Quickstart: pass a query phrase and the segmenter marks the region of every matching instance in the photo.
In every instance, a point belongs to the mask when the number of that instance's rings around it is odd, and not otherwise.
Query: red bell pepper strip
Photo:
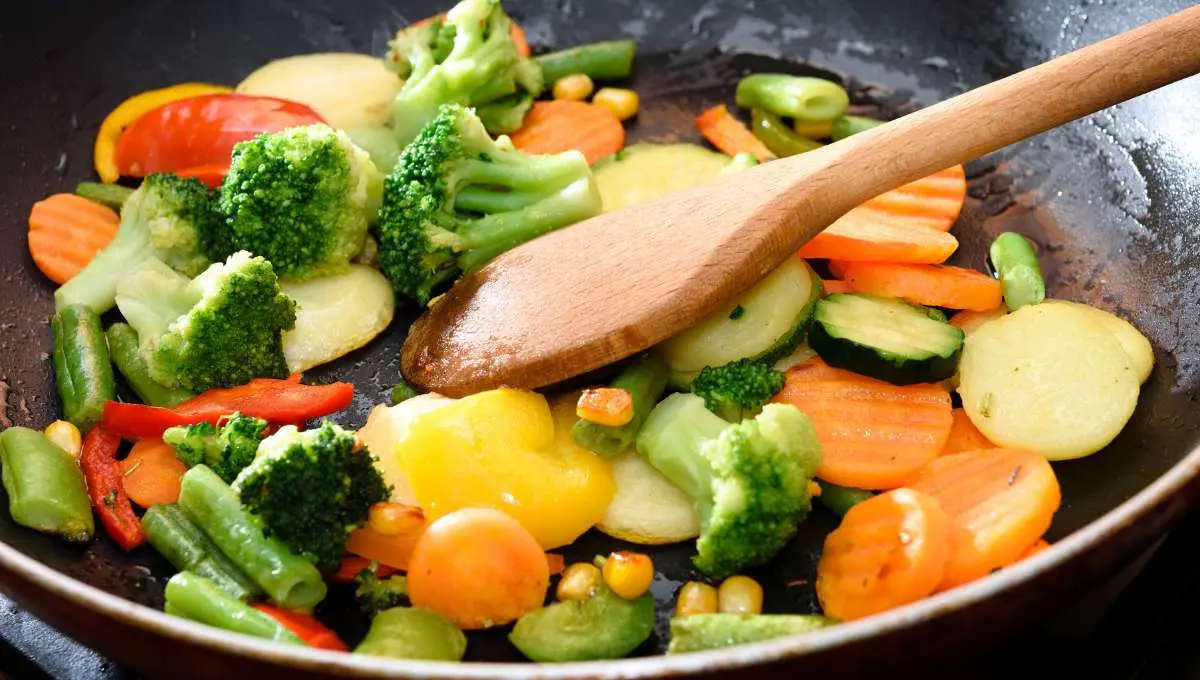
[[[175,174],[184,177],[193,177],[201,181],[212,189],[219,187],[223,182],[229,170],[228,161],[224,164],[219,164],[207,165],[184,169],[175,171]]]
[[[108,431],[127,437],[159,437],[169,427],[207,422],[213,423],[236,412],[260,418],[274,424],[301,422],[331,414],[348,406],[353,399],[354,389],[353,384],[341,382],[318,386],[300,384],[293,380],[259,378],[241,386],[210,390],[170,409],[136,404],[109,401],[105,405],[102,424]]]
[[[369,569],[373,561],[356,555],[344,555],[341,560],[339,568],[336,572],[328,576],[327,580],[337,583],[354,583],[358,574],[365,569]],[[375,574],[379,579],[385,579],[399,572],[395,569],[384,564],[376,563]]]
[[[80,460],[80,464],[85,477],[91,504],[111,538],[123,549],[128,551],[141,545],[146,539],[140,522],[124,489],[124,478],[116,458],[122,437],[104,429],[102,425],[97,425],[90,430],[83,442]]]
[[[173,172],[215,165],[227,168],[235,145],[266,132],[325,122],[314,110],[303,104],[282,99],[229,93],[203,95],[170,102],[143,114],[123,131],[116,145],[115,161],[121,175],[139,177],[156,172]]]
[[[265,603],[253,603],[253,608],[268,615],[295,634],[304,642],[311,647],[336,651],[349,651],[347,645],[340,639],[336,633],[327,627],[311,615],[295,611],[279,608]]]

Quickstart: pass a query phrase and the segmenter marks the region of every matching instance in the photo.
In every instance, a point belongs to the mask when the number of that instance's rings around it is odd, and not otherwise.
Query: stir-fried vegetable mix
[[[193,82],[140,94],[121,104],[99,129],[95,162],[100,179],[32,206],[28,245],[36,265],[56,284],[52,363],[64,416],[41,432],[17,426],[0,433],[0,469],[13,521],[71,542],[92,541],[96,523],[124,550],[148,542],[178,570],[164,587],[167,614],[287,644],[395,658],[461,661],[475,630],[504,626],[514,647],[536,663],[613,659],[634,653],[654,634],[656,565],[635,546],[694,542],[694,571],[675,595],[668,652],[681,653],[800,634],[875,614],[975,581],[1043,550],[1061,496],[1052,461],[1096,454],[1122,431],[1155,364],[1153,347],[1130,323],[1085,303],[1050,299],[1037,245],[1016,232],[995,239],[986,273],[945,263],[959,245],[952,231],[966,199],[966,174],[956,166],[876,197],[848,213],[745,293],[678,335],[612,369],[610,382],[571,392],[501,388],[456,399],[418,391],[402,379],[355,432],[321,420],[352,403],[353,384],[306,385],[301,373],[373,342],[392,323],[395,305],[430,306],[457,278],[522,243],[594,216],[870,131],[884,122],[861,116],[837,81],[753,73],[696,119],[697,130],[716,150],[689,143],[624,145],[640,100],[624,83],[635,63],[633,41],[616,40],[535,55],[498,0],[462,0],[445,14],[399,29],[382,59],[354,54],[302,55],[263,66],[235,89]],[[814,583],[822,612],[764,615],[763,587],[745,573],[776,558],[811,512],[830,512],[841,523],[825,540]],[[347,583],[370,627],[363,639],[344,641],[311,614],[334,588]],[[555,552],[594,528],[628,543],[630,548],[567,566]],[[119,401],[120,382],[144,403]]]

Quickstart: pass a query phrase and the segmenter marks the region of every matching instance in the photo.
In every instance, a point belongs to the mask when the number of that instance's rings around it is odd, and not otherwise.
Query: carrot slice
[[[351,532],[347,540],[346,551],[353,554],[379,563],[400,571],[406,571],[414,548],[418,540],[424,532],[426,524],[422,522],[411,531],[393,535],[382,534],[367,527],[362,527]]]
[[[957,239],[951,234],[925,227],[905,226],[884,222],[875,223],[856,221],[843,222],[839,220],[814,237],[800,249],[799,255],[804,258],[834,259],[861,262],[896,262],[934,264],[943,262],[954,253],[958,245]]]
[[[1052,468],[1043,456],[1030,452],[1011,449],[994,449],[940,457],[931,463],[908,484],[910,488],[927,493],[939,503],[949,516],[952,524],[952,554],[938,590],[944,590],[975,580],[1016,561],[1046,532],[1061,501],[1060,488]]]
[[[849,510],[836,530],[827,536],[817,570],[816,592],[825,614],[840,620],[858,619],[919,600],[931,594],[941,581],[951,553],[951,523],[946,513],[935,500],[921,492],[903,488],[879,495],[855,505]]]
[[[696,125],[703,136],[715,147],[727,155],[734,156],[740,153],[752,153],[761,163],[778,158],[753,133],[745,124],[731,114],[725,105],[718,105],[707,110],[696,118]]]
[[[1000,282],[980,272],[960,267],[946,266],[854,262],[845,270],[844,280],[857,291],[899,298],[915,303],[932,306],[981,311],[994,309],[1002,303],[1003,290]]]
[[[115,211],[76,195],[63,193],[50,196],[34,204],[29,217],[28,249],[38,269],[55,283],[64,283],[84,268],[114,237],[119,223],[119,216]]]
[[[537,101],[527,115],[521,128],[510,136],[513,144],[527,153],[536,154],[552,154],[577,149],[592,163],[620,151],[625,142],[625,128],[608,108],[586,102],[567,100]]]
[[[840,260],[831,260],[827,263],[831,274],[840,280],[845,280],[845,273],[849,268],[852,263],[848,261]]]
[[[898,488],[936,457],[945,445],[953,423],[950,394],[940,383],[899,386],[830,367],[817,357],[788,369],[785,386],[774,398],[776,402],[792,404],[808,415],[812,422],[822,449],[822,462],[818,470],[818,478],[843,486],[873,490]]]
[[[949,455],[966,452],[996,448],[996,445],[989,441],[975,426],[961,407],[952,410],[953,423],[946,443],[942,450],[941,455]]]
[[[1019,557],[1017,561],[1020,561],[1033,556],[1041,552],[1050,548],[1051,544],[1045,539],[1041,538],[1031,546]]]
[[[137,441],[126,458],[118,464],[122,473],[125,492],[133,502],[145,509],[157,504],[168,504],[177,502],[180,494],[181,478],[188,470],[187,466],[177,458],[173,449],[159,438],[142,438]]]
[[[327,576],[327,580],[337,583],[352,583],[356,582],[358,574],[365,569],[369,569],[373,561],[354,555],[344,555],[341,560],[337,571]],[[385,579],[397,573],[395,569],[386,565],[376,563],[374,572],[378,578]]]
[[[823,280],[823,289],[825,294],[829,295],[841,293],[848,293],[854,290],[846,283],[843,281],[834,279],[832,280]]]
[[[898,226],[906,226],[933,229],[939,231],[949,231],[959,216],[965,200],[967,184],[963,165],[956,165],[871,199],[843,216],[839,221],[869,223],[885,222]]]
[[[561,554],[547,552],[546,555],[550,575],[557,575],[562,573],[565,567],[565,559]]]

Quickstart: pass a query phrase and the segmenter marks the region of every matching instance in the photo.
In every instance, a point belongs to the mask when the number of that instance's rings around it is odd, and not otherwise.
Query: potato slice
[[[1149,377],[1153,369],[1155,361],[1154,350],[1149,340],[1135,327],[1127,321],[1107,311],[1083,303],[1058,299],[1044,301],[1044,304],[1064,305],[1087,313],[1113,333],[1128,355],[1138,376],[1139,383],[1144,383]]]
[[[347,129],[386,123],[390,115],[392,103],[403,82],[395,74],[387,70],[380,58],[369,55],[350,53],[318,53],[283,58],[268,63],[247,76],[235,89],[239,93],[275,97],[303,103],[314,109],[332,128]]]
[[[345,273],[298,282],[280,282],[282,291],[297,302],[297,315],[295,327],[283,335],[283,350],[290,372],[298,372],[333,360],[363,346],[386,329],[393,317],[395,301],[393,290],[386,277],[372,267],[354,264]]]
[[[663,545],[691,540],[699,536],[700,522],[692,501],[686,494],[671,483],[640,456],[635,453],[628,453],[612,459],[612,473],[617,489],[604,518],[596,527],[602,532],[615,538],[642,545]]]

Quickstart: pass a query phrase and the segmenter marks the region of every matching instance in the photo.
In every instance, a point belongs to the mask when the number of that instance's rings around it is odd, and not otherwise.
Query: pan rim
[[[352,677],[466,679],[499,678],[506,680],[537,678],[546,680],[577,677],[623,679],[731,670],[798,658],[812,652],[844,646],[931,620],[997,596],[1033,578],[1079,558],[1107,536],[1138,521],[1182,493],[1185,487],[1200,475],[1200,445],[1162,475],[1115,508],[1036,555],[978,581],[875,616],[795,636],[705,652],[550,665],[488,662],[454,663],[388,659],[286,645],[237,634],[174,617],[110,593],[63,574],[0,541],[0,567],[41,591],[49,592],[104,617],[116,619],[154,635],[206,649],[282,666]]]

